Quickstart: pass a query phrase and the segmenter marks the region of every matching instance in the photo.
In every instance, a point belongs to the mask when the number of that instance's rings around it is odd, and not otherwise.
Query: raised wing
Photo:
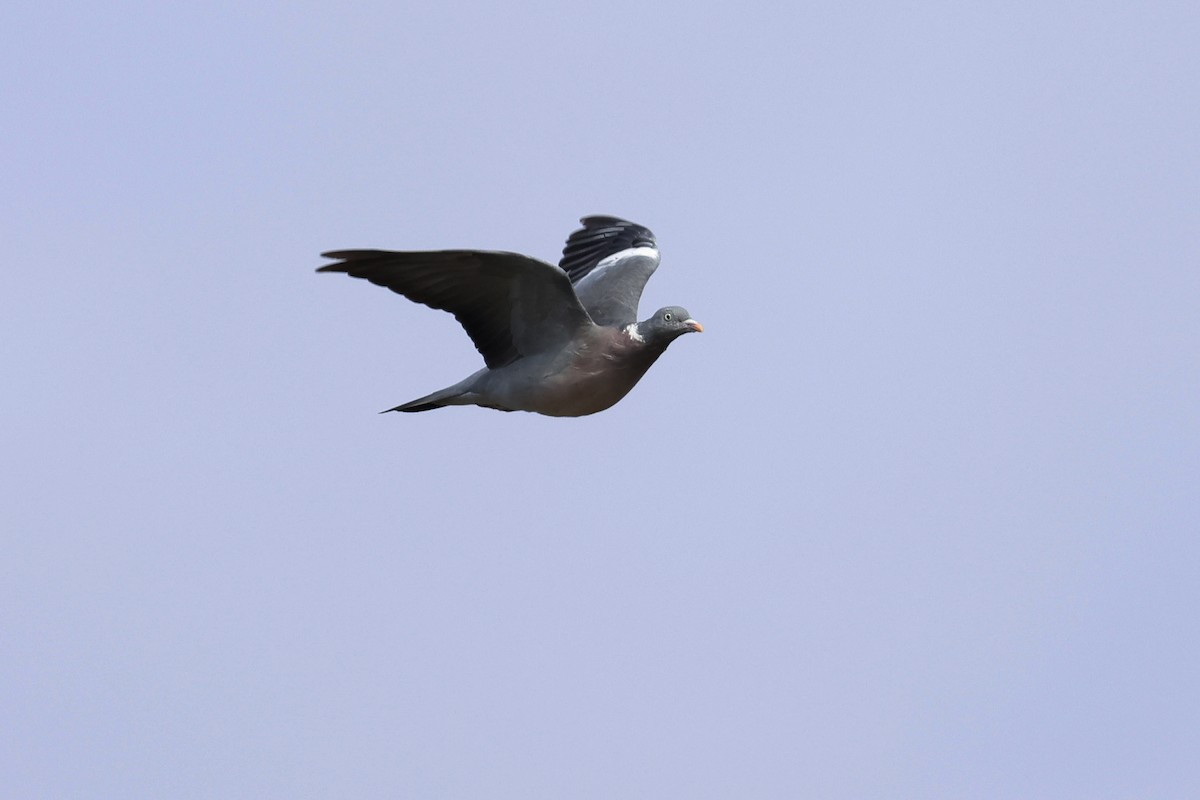
[[[564,272],[550,264],[520,254],[504,252],[456,250],[449,251],[403,252],[379,250],[329,251],[322,256],[340,261],[319,268],[318,272],[343,272],[393,290],[409,299],[454,314],[473,341],[489,368],[498,368],[526,356],[561,348],[592,323]]]
[[[560,266],[568,275],[581,302],[597,325],[622,326],[636,321],[638,304],[645,284],[658,266],[660,257],[653,233],[648,228],[619,218],[604,216],[592,216],[581,219],[583,228],[571,234],[564,248]]]

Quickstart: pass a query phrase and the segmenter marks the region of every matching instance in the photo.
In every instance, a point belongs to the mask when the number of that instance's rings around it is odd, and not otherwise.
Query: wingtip
[[[349,271],[349,262],[355,258],[361,251],[337,250],[339,251],[329,251],[321,253],[321,258],[331,259],[335,259],[336,263],[327,264],[317,268],[316,272],[336,272],[345,273]]]
[[[602,214],[592,214],[580,218],[579,222],[587,228],[598,226],[638,226],[638,224],[617,216]]]

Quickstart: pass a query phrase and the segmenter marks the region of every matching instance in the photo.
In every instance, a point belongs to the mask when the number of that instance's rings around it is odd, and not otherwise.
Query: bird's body
[[[425,410],[432,399],[437,406],[469,404],[509,411],[516,410],[530,411],[552,416],[584,416],[607,409],[623,398],[641,378],[666,347],[647,348],[619,329],[594,326],[580,340],[564,351],[534,356],[494,370],[485,367],[454,386],[389,410],[408,411]]]
[[[606,410],[625,396],[674,339],[686,332],[704,330],[682,307],[661,308],[650,320],[636,322],[636,309],[642,288],[659,263],[652,233],[641,226],[612,217],[588,217],[569,239],[560,267],[514,253],[483,251],[400,252],[371,250],[330,252],[324,255],[341,260],[318,270],[345,272],[387,287],[415,301],[456,314],[488,364],[459,383],[389,410],[413,412],[453,405],[475,405],[507,411],[524,410],[551,416],[582,416]]]

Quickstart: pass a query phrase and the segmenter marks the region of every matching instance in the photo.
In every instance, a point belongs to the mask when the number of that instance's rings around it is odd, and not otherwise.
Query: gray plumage
[[[684,333],[704,330],[685,309],[675,306],[660,309],[649,319],[638,323],[636,316],[641,292],[661,260],[653,235],[647,228],[615,217],[595,216],[582,218],[583,227],[568,238],[559,267],[512,252],[461,250],[406,252],[378,250],[348,250],[323,253],[338,262],[318,268],[318,272],[342,272],[388,288],[416,302],[453,313],[484,357],[485,367],[457,384],[388,410],[414,412],[452,405],[475,405],[507,411],[522,410],[554,416],[583,416],[609,408],[627,394],[672,341]]]

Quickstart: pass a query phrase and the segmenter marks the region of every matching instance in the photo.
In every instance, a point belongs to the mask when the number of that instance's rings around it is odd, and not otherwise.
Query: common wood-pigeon
[[[637,321],[637,307],[645,284],[661,260],[652,232],[641,225],[607,215],[582,218],[582,228],[569,235],[559,266],[513,252],[462,250],[403,252],[379,250],[340,250],[322,254],[338,261],[319,268],[318,272],[342,272],[388,288],[416,302],[453,313],[484,358],[486,367],[453,385],[387,411],[419,412],[451,405],[476,405],[505,411],[524,410],[552,416],[582,416],[606,410],[625,396],[673,340],[681,335],[704,329],[683,307],[661,307],[649,320]]]

